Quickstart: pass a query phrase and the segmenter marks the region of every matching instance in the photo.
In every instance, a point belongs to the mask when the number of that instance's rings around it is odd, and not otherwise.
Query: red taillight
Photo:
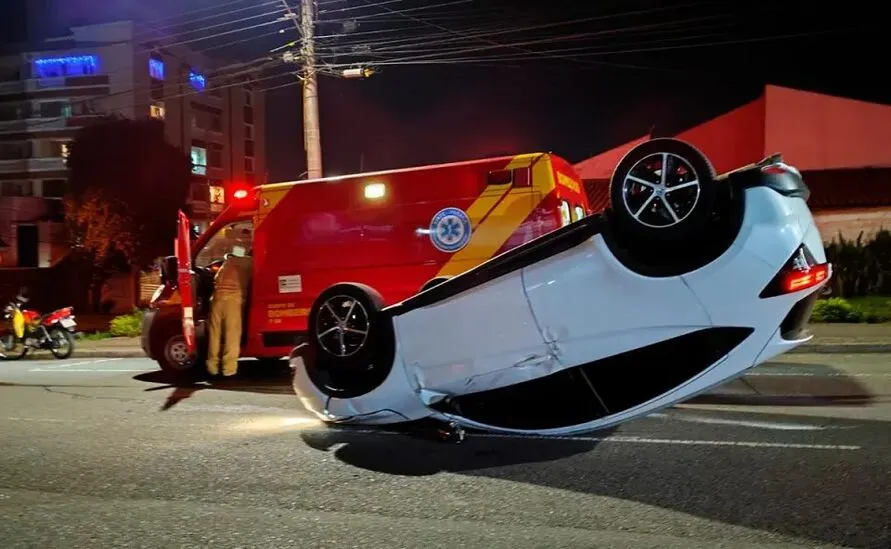
[[[814,266],[809,272],[797,272],[787,273],[783,281],[783,286],[786,292],[790,293],[803,290],[819,284],[827,279],[829,272],[829,267],[827,263]]]
[[[831,272],[829,263],[818,263],[806,246],[802,245],[796,251],[780,271],[761,293],[760,297],[765,298],[797,292],[811,288],[824,283],[830,276]]]
[[[248,191],[244,189],[238,189],[233,192],[233,196],[234,198],[239,200],[244,199],[248,196]]]

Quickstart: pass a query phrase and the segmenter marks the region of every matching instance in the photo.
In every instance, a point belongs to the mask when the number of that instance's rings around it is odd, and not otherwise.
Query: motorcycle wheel
[[[28,353],[29,349],[22,341],[21,343],[21,352],[16,352],[9,350],[16,342],[15,336],[11,334],[3,337],[0,341],[0,360],[17,360],[23,358]]]
[[[66,359],[70,357],[74,350],[74,339],[71,333],[65,330],[59,329],[50,329],[49,334],[51,339],[60,343],[60,348],[53,347],[50,349],[54,357],[58,359]]]

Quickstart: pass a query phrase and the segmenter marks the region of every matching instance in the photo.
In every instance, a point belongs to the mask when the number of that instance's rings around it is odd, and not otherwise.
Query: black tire
[[[183,361],[179,360],[187,351],[179,317],[172,315],[166,319],[152,330],[158,332],[151,334],[153,344],[152,354],[161,369],[167,373],[181,374],[190,372],[194,369],[195,363],[194,359]]]
[[[618,234],[628,240],[631,247],[686,247],[702,236],[717,204],[718,194],[715,170],[705,155],[695,147],[683,141],[670,138],[658,138],[643,143],[630,150],[616,167],[610,182],[610,215]],[[672,195],[672,188],[685,183],[689,186],[677,189]],[[669,170],[664,170],[663,159],[668,159]],[[662,171],[667,173],[663,180]],[[697,185],[689,185],[694,180]]]
[[[381,385],[392,369],[395,347],[395,338],[391,320],[384,311],[384,300],[380,294],[368,286],[355,283],[339,283],[328,288],[319,295],[311,307],[308,325],[308,336],[312,359],[307,362],[308,373],[317,387],[327,395],[340,398],[350,398],[363,395]]]
[[[443,283],[447,281],[452,277],[446,276],[441,277],[436,277],[427,281],[422,286],[419,293],[430,289]]]
[[[16,337],[11,334],[3,335],[3,342],[0,342],[0,360],[8,361],[19,360],[26,356],[29,352],[30,349],[22,343],[22,349],[20,354],[11,354],[6,352],[7,345],[12,342],[8,339]]]
[[[60,360],[69,358],[74,353],[75,343],[73,335],[67,330],[57,328],[49,329],[49,335],[52,340],[60,339],[65,341],[65,345],[64,349],[50,348],[51,352],[55,358]]]

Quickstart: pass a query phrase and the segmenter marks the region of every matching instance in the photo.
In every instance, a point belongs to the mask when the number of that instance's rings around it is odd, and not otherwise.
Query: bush
[[[137,337],[141,335],[142,322],[144,315],[144,311],[137,309],[134,313],[118,316],[111,320],[109,333],[115,337]]]
[[[862,319],[862,314],[854,308],[853,304],[842,298],[829,298],[831,299],[819,300],[815,306],[811,318],[815,322],[860,322]]]
[[[860,322],[875,323],[891,322],[891,297],[877,296],[846,299],[838,297],[822,299],[817,302],[810,318],[811,322],[837,322],[856,323]]]
[[[883,229],[877,232],[871,240],[864,242],[862,233],[854,240],[847,240],[841,234],[826,246],[827,259],[833,264],[833,277],[830,283],[834,294],[839,297],[849,298],[857,296],[878,295],[891,295],[891,232]]]

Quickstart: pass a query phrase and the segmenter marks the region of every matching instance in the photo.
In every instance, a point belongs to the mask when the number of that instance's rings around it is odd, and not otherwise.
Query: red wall
[[[697,147],[710,159],[718,173],[725,172],[764,158],[764,129],[765,101],[763,96],[758,99],[693,128],[678,134],[676,138],[689,142]]]
[[[813,170],[891,166],[891,106],[871,103],[772,86],[767,86],[765,93],[766,101],[766,152],[782,152],[785,160],[802,170]]]

